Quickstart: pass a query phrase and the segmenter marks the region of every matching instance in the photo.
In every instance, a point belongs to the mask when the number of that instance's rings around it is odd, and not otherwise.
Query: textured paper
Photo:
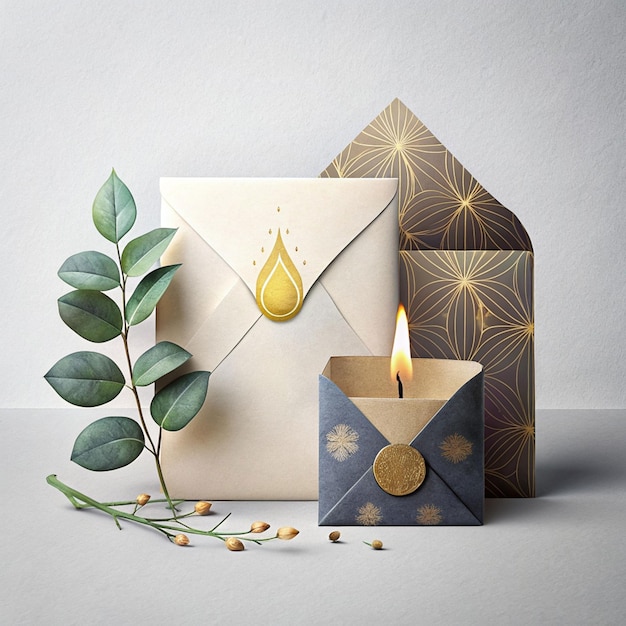
[[[184,430],[164,435],[162,458],[168,484],[173,497],[221,499],[317,499],[317,378],[331,354],[381,355],[390,353],[398,299],[397,266],[397,180],[248,179],[163,179],[161,180],[162,225],[179,229],[162,263],[184,263],[157,309],[157,339],[174,341],[195,355],[185,367],[212,371],[207,400],[200,414]],[[288,321],[276,322],[261,313],[257,299],[257,279],[274,247],[279,229],[286,249],[301,278],[304,298],[300,311]]]
[[[535,448],[533,257],[531,241],[519,219],[487,192],[415,115],[398,100],[394,100],[331,163],[321,176],[350,178],[358,177],[396,176],[399,180],[401,298],[407,310],[413,356],[479,360],[485,367],[485,440],[486,496],[533,497],[535,490],[534,462]]]
[[[319,378],[319,456],[319,525],[479,525],[483,519],[484,478],[483,439],[484,433],[483,372],[481,364],[466,361],[427,359],[412,359],[414,373],[412,381],[404,384],[404,398],[397,398],[397,386],[391,382],[389,357],[333,357]],[[409,495],[395,496],[386,492],[378,485],[373,472],[374,461],[380,450],[393,443],[408,444],[420,452],[426,463],[426,477],[421,486]]]

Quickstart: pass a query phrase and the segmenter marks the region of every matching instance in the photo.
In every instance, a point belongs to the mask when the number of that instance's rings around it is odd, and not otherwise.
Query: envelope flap
[[[483,393],[484,375],[482,369],[455,393],[415,438],[411,443],[423,456],[429,469],[437,473],[446,484],[452,489],[479,520],[483,520],[484,488],[484,418]],[[477,417],[469,420],[468,415]]]
[[[519,219],[483,188],[438,139],[399,99],[395,99],[335,158],[321,175],[329,177],[361,177],[380,176],[397,177],[399,181],[401,249],[493,249],[532,250],[530,238]]]
[[[281,253],[281,262],[288,265],[290,273],[300,275],[304,297],[330,263],[383,212],[396,195],[398,182],[394,179],[312,179],[162,178],[160,183],[163,200],[187,222],[226,262],[255,295],[260,272],[274,262],[272,254]]]
[[[333,382],[321,374],[319,380],[320,425],[319,436],[319,467],[320,485],[319,504],[320,518],[327,514],[371,465],[374,458],[378,451],[389,443],[352,402]]]

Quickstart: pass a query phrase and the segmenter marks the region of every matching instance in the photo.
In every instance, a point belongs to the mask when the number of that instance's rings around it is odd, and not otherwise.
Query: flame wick
[[[403,390],[402,379],[401,381],[399,370],[396,375],[396,379],[398,383],[398,396],[401,400],[403,397]]]

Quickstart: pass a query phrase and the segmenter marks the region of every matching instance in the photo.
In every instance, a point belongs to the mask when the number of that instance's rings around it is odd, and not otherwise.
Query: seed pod
[[[380,550],[383,548],[383,544],[382,541],[376,539],[371,542],[371,547],[376,550]]]
[[[251,524],[250,531],[252,533],[262,533],[269,529],[270,525],[265,522],[261,521],[256,521]]]
[[[340,538],[341,534],[340,531],[335,530],[330,533],[328,539],[333,542],[337,542]]]
[[[282,540],[290,540],[299,534],[298,530],[292,527],[280,527],[277,532],[276,537]]]
[[[140,506],[144,506],[149,501],[151,497],[149,494],[143,493],[139,495],[138,495],[136,499],[137,504]]]
[[[232,551],[244,551],[244,546],[243,542],[239,539],[235,537],[228,537],[225,542],[227,548]]]
[[[181,533],[176,535],[173,540],[175,544],[181,546],[185,546],[189,544],[189,539],[186,535]]]
[[[203,516],[209,514],[212,504],[211,502],[204,501],[200,501],[195,504],[194,510],[197,514]]]

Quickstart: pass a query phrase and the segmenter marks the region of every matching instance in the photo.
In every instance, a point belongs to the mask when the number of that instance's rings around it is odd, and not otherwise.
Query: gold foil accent
[[[256,285],[256,299],[260,310],[265,316],[274,321],[286,321],[297,315],[302,306],[304,296],[301,276],[290,258],[282,240],[280,229],[278,229],[276,240],[268,259],[259,272]]]
[[[452,463],[456,464],[466,460],[472,454],[473,448],[473,444],[460,434],[454,432],[454,434],[447,436],[439,446],[443,458]]]
[[[418,489],[424,481],[426,473],[426,465],[423,457],[419,451],[406,444],[391,444],[381,449],[374,460],[373,467],[374,476],[379,486],[386,492],[395,496],[403,496],[412,493]]]
[[[346,424],[337,424],[337,425],[326,434],[327,443],[326,448],[330,455],[339,462],[343,462],[358,451],[359,447],[357,443],[359,437],[359,433]]]
[[[382,520],[383,516],[380,508],[371,502],[366,502],[363,506],[359,507],[356,519],[357,524],[368,526],[374,526],[379,524]]]
[[[439,525],[443,520],[442,510],[434,504],[427,504],[420,507],[417,512],[416,520],[419,525]]]

